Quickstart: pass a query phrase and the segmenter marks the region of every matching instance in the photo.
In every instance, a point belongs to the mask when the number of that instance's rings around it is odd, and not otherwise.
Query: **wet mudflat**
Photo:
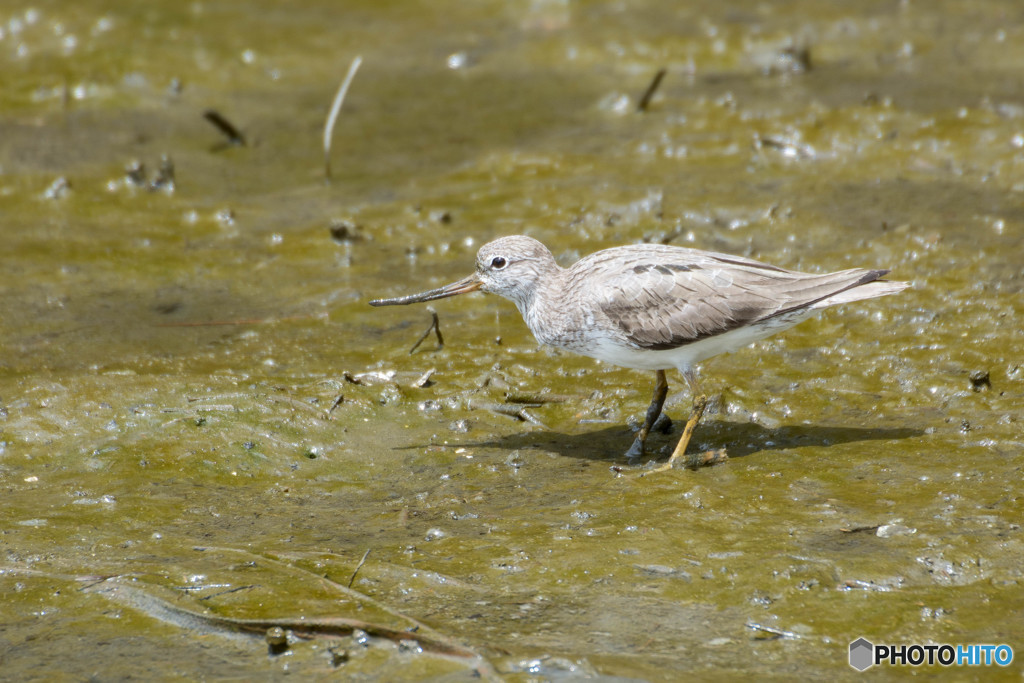
[[[468,680],[475,672],[519,681],[581,676],[673,681],[685,675],[846,676],[849,641],[1021,644],[1022,473],[1024,148],[1024,9],[1010,2],[919,3],[540,3],[358,5],[249,3],[238,9],[204,3],[22,3],[0,9],[0,508],[0,663],[5,677],[273,677],[283,672],[387,680]],[[653,376],[537,347],[511,303],[478,295],[434,303],[444,336],[409,350],[432,321],[427,308],[370,309],[366,300],[432,288],[467,275],[481,243],[512,232],[541,238],[563,264],[603,247],[649,240],[735,253],[806,271],[885,266],[914,286],[896,296],[840,308],[702,368],[716,408],[696,432],[692,449],[727,448],[731,460],[717,467],[644,476],[623,458],[649,400]],[[334,130],[331,184],[324,183],[322,125],[335,90],[356,54],[364,58]],[[690,406],[681,378],[670,372],[669,414],[680,422]],[[246,144],[233,144],[202,115],[212,108],[238,128]],[[645,112],[636,105],[658,69],[668,69]],[[679,432],[651,437],[653,455],[668,456]],[[1020,677],[1020,663],[978,674]]]

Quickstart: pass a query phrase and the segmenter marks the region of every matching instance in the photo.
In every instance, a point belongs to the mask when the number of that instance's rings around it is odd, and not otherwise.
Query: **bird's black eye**
[[[497,256],[492,259],[490,264],[492,268],[497,269],[503,269],[507,264],[505,257]]]

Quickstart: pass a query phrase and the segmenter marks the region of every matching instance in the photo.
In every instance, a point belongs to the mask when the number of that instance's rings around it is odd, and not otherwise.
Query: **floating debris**
[[[349,243],[362,241],[363,237],[360,226],[353,222],[343,219],[337,219],[331,221],[328,227],[331,236],[334,241],[341,243]]]
[[[761,136],[755,139],[754,147],[758,150],[765,148],[775,150],[781,153],[785,158],[802,159],[812,159],[816,157],[816,152],[812,146],[794,142],[781,138]]]
[[[333,647],[327,647],[327,655],[330,665],[335,668],[348,661],[350,657],[349,652],[345,649],[340,649]]]
[[[342,374],[342,379],[352,384],[370,386],[381,384],[394,384],[396,375],[399,374],[394,370],[386,371],[372,371],[360,373],[354,375],[346,370]]]
[[[990,373],[986,370],[977,370],[970,373],[969,377],[972,389],[976,392],[991,389]]]
[[[427,387],[433,384],[431,380],[432,375],[434,374],[436,370],[435,368],[431,368],[421,376],[413,382],[411,386],[419,388]]]
[[[428,217],[431,221],[445,225],[451,224],[452,220],[452,215],[450,211],[444,210],[429,211]]]
[[[144,163],[137,159],[129,162],[125,168],[125,182],[130,185],[138,187],[146,185],[146,169]]]
[[[71,184],[65,177],[61,176],[52,182],[50,186],[46,189],[42,195],[44,199],[57,200],[64,198],[71,189]]]
[[[163,190],[169,194],[174,192],[175,188],[175,168],[172,160],[167,154],[161,156],[159,165],[156,174],[148,186],[151,191]]]
[[[784,72],[795,73],[805,73],[811,71],[812,67],[811,51],[809,47],[793,45],[782,49],[775,56],[773,63],[765,70],[769,73],[780,73]]]

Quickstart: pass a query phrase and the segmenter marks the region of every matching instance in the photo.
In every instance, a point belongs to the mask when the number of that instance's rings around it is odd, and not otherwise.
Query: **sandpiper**
[[[829,306],[893,294],[906,288],[910,283],[880,280],[889,270],[853,269],[821,274],[792,271],[739,256],[657,244],[640,244],[606,249],[584,257],[568,268],[561,268],[545,245],[528,236],[505,236],[479,248],[475,273],[454,283],[419,294],[369,302],[372,306],[401,305],[424,302],[479,290],[500,295],[514,302],[537,341],[624,367],[656,371],[654,395],[643,424],[626,455],[633,461],[643,455],[646,438],[661,413],[668,390],[665,370],[675,368],[683,374],[694,400],[691,414],[667,465],[681,458],[708,402],[696,375],[696,363],[718,354],[732,351],[793,326]]]

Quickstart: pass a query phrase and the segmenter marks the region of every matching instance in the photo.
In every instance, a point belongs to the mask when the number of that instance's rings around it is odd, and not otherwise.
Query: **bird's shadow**
[[[718,420],[700,424],[688,451],[692,451],[698,448],[711,450],[726,449],[729,458],[737,458],[768,450],[780,450],[807,447],[823,447],[852,442],[905,439],[922,436],[925,431],[914,428],[868,428],[841,426],[795,425],[769,428],[755,423]],[[486,441],[459,444],[465,447],[486,447],[512,450],[534,448],[555,452],[567,457],[582,458],[619,464],[625,463],[624,454],[635,436],[620,424],[582,433],[562,433],[551,431],[523,432]],[[653,434],[648,438],[647,459],[662,459],[667,458],[679,437],[683,425],[678,422],[670,435]]]

